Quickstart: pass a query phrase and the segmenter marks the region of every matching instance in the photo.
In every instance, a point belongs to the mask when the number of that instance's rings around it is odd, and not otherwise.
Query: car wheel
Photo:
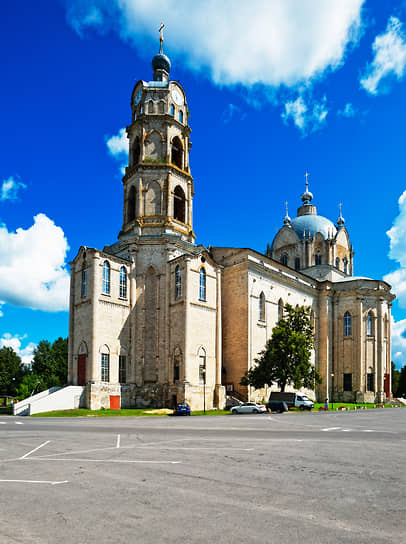
[[[255,409],[254,408],[253,413],[254,413],[258,414],[259,412],[259,410]]]
[[[237,415],[238,413],[238,411],[236,410],[232,410],[232,412],[230,412],[234,415]]]
[[[305,410],[305,406],[302,405],[299,407],[300,411],[304,411]]]

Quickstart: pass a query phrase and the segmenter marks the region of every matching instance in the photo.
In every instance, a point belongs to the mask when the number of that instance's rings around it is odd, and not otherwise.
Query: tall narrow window
[[[127,273],[126,269],[123,265],[120,269],[120,298],[126,299],[127,297]]]
[[[372,393],[375,389],[374,384],[374,373],[368,373],[367,376],[367,391],[371,391]]]
[[[102,293],[105,294],[110,294],[110,265],[108,261],[104,261],[103,268],[103,280]]]
[[[344,316],[344,336],[351,336],[352,334],[352,321],[351,314],[348,312],[346,312]]]
[[[171,115],[174,116],[175,114],[175,108],[173,104],[171,104]]]
[[[295,259],[295,270],[300,270],[300,259],[301,258],[297,257]]]
[[[317,255],[319,254],[315,255],[315,265],[321,265],[322,263],[322,259],[321,255]]]
[[[367,336],[372,336],[373,334],[373,318],[371,313],[370,311],[367,315]]]
[[[348,274],[348,262],[347,257],[344,257],[343,263],[344,267],[344,270],[345,274]]]
[[[181,270],[179,265],[177,265],[175,269],[175,300],[180,298],[181,296]]]
[[[339,257],[336,257],[335,262],[335,266],[338,270],[340,267],[340,261]]]
[[[206,382],[206,352],[204,348],[203,347],[199,349],[199,356],[198,354],[199,361],[199,380],[200,384],[205,384]]]
[[[343,390],[346,391],[352,391],[352,374],[350,373],[345,373],[343,376]]]
[[[205,267],[201,267],[199,275],[199,299],[203,301],[207,300],[206,299],[206,272],[204,268]]]
[[[183,190],[180,186],[176,186],[174,193],[174,218],[184,223],[185,221],[185,194]]]
[[[87,268],[85,262],[82,269],[81,280],[81,297],[86,297],[87,295]]]
[[[129,222],[135,219],[136,213],[136,190],[134,186],[131,186],[129,193],[127,204],[127,221]]]
[[[109,382],[109,354],[107,353],[102,353],[101,356],[101,381],[105,382]]]
[[[183,112],[181,109],[179,112],[179,122],[182,123],[183,123]]]
[[[134,141],[134,143],[132,149],[132,165],[135,165],[139,163],[140,155],[140,141],[138,136],[137,136]]]
[[[171,162],[179,168],[182,168],[183,156],[183,151],[182,144],[178,136],[174,137],[172,142],[171,157]]]
[[[259,297],[259,320],[261,321],[265,321],[265,296],[263,292],[262,291]]]
[[[288,264],[288,255],[285,253],[284,253],[281,258],[281,264],[285,265],[286,267]]]
[[[284,304],[282,300],[283,299],[279,299],[278,306],[278,321],[282,319],[283,317]]]
[[[126,362],[127,360],[125,355],[120,355],[119,358],[119,382],[122,383],[126,383]]]

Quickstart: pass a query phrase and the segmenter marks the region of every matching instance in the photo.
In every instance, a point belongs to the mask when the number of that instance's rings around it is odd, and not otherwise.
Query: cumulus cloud
[[[120,169],[123,176],[125,172],[125,168],[128,163],[129,144],[128,139],[125,128],[121,128],[117,134],[110,137],[106,137],[106,144],[109,152],[111,156],[120,161],[121,165]]]
[[[246,116],[246,113],[238,106],[234,104],[230,103],[229,103],[223,112],[221,118],[225,125],[226,124],[230,123],[233,119],[244,120]]]
[[[23,189],[27,186],[17,178],[13,177],[9,177],[9,178],[3,181],[0,188],[0,201],[13,200],[17,199],[19,189]]]
[[[305,135],[315,131],[321,128],[325,124],[328,111],[326,107],[326,96],[319,102],[311,102],[307,105],[303,97],[299,96],[295,101],[289,101],[285,103],[285,111],[280,115],[286,124],[291,120],[292,120],[295,126]]]
[[[350,118],[355,116],[357,112],[356,107],[355,109],[352,103],[346,103],[343,109],[337,111],[337,115],[343,117]]]
[[[392,16],[389,19],[385,32],[376,37],[372,46],[374,57],[371,63],[367,65],[364,75],[360,79],[361,86],[369,93],[375,95],[388,91],[388,82],[394,78],[400,80],[404,77],[406,69],[406,36],[403,30],[403,25],[398,18]]]
[[[102,33],[112,30],[145,52],[145,36],[157,47],[157,12],[166,25],[166,42],[171,52],[172,59],[177,58],[193,70],[206,70],[216,84],[251,86],[257,84],[276,87],[283,86],[290,87],[319,78],[327,71],[336,69],[341,66],[349,49],[358,42],[362,26],[361,11],[364,0],[341,0],[337,2],[327,2],[323,0],[308,0],[301,2],[294,0],[254,0],[250,2],[238,0],[196,0],[155,0],[153,10],[150,2],[143,0],[70,0],[66,2],[68,22],[82,37],[90,27]]]
[[[69,274],[67,270],[65,261],[68,245],[63,230],[44,214],[39,214],[34,217],[34,224],[26,230],[19,228],[14,232],[9,232],[5,225],[0,225],[0,303],[52,312],[68,310],[69,288]]]
[[[33,351],[37,346],[34,342],[29,342],[23,349],[21,340],[25,340],[26,336],[22,336],[16,335],[13,336],[9,333],[5,333],[0,339],[0,348],[5,347],[11,347],[21,358],[22,362],[26,365],[30,365],[32,361],[34,356]]]
[[[403,366],[406,361],[406,319],[395,322],[392,317],[392,327],[391,327],[393,362],[398,366]]]

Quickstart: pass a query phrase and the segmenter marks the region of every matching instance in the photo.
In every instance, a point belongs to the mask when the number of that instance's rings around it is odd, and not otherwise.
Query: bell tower
[[[160,27],[160,51],[152,58],[153,80],[148,82],[141,80],[136,83],[131,96],[132,123],[126,128],[129,141],[129,163],[123,178],[124,193],[123,225],[119,236],[121,240],[141,237],[167,234],[176,235],[185,241],[194,242],[192,206],[193,196],[193,181],[189,166],[190,136],[191,130],[188,124],[189,111],[184,90],[178,82],[168,80],[171,67],[170,59],[163,53],[163,25]]]

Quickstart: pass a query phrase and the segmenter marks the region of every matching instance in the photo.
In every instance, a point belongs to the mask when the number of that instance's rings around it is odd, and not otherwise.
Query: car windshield
[[[308,401],[310,400],[307,396],[303,395],[302,394],[301,400]]]
[[[184,403],[180,404],[178,404],[177,407],[180,408],[188,407],[188,405]]]

